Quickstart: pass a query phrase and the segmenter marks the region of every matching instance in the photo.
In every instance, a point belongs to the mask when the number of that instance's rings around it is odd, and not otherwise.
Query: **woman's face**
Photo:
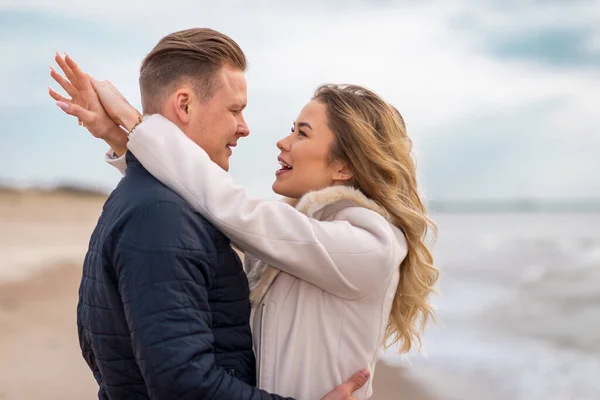
[[[308,192],[325,188],[342,182],[351,178],[351,174],[342,162],[338,161],[330,162],[329,154],[334,141],[334,134],[329,128],[327,122],[326,108],[325,104],[313,100],[302,109],[292,128],[292,132],[285,138],[276,143],[281,152],[278,158],[281,167],[276,173],[276,179],[272,187],[277,194],[287,197],[298,199]]]

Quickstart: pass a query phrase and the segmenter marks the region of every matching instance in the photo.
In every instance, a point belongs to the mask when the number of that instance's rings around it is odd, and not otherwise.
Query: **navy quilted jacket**
[[[107,200],[97,226],[92,235],[84,264],[77,311],[80,346],[84,357],[99,385],[98,399],[179,399],[250,400],[282,399],[255,388],[255,362],[249,325],[250,304],[248,283],[239,259],[231,247],[228,239],[188,205],[185,201],[150,175],[129,152],[127,174]]]

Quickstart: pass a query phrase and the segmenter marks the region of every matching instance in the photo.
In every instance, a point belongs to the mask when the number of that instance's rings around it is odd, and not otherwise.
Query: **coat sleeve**
[[[185,136],[177,126],[160,115],[153,115],[140,124],[130,136],[129,149],[150,173],[180,195],[228,236],[243,250],[251,253],[271,265],[335,295],[345,298],[357,298],[365,296],[382,287],[382,283],[399,264],[404,255],[398,248],[398,241],[395,233],[385,219],[376,213],[363,208],[355,207],[341,211],[334,222],[319,221],[308,217],[287,204],[277,201],[260,200],[250,197],[243,188],[234,184],[230,175],[210,160],[206,152]]]
[[[117,156],[111,148],[105,154],[105,161],[110,165],[114,167],[125,177],[127,167],[125,154],[121,155],[122,156]]]
[[[208,289],[212,283],[211,266],[215,261],[210,238],[191,210],[170,202],[164,202],[149,206],[142,211],[134,213],[134,217],[127,223],[117,241],[113,263],[118,280],[118,286],[136,360],[151,398],[159,400],[182,399],[197,399],[226,400],[236,399],[255,400],[282,399],[239,381],[218,366],[213,353],[213,339],[211,311],[208,299]]]

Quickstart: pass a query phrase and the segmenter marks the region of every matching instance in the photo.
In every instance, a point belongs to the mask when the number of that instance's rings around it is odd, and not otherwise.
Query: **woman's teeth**
[[[292,169],[292,167],[288,164],[282,161],[279,161],[279,163],[283,168],[288,169]]]

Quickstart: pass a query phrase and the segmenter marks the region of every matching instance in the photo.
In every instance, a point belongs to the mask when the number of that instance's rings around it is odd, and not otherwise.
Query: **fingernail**
[[[57,101],[56,104],[62,110],[66,112],[68,110],[69,106],[69,104],[65,102],[61,101]]]
[[[49,66],[49,68],[53,73],[55,71],[52,66]]]
[[[361,375],[366,379],[368,379],[370,375],[370,371],[365,369],[364,369],[360,371]]]

